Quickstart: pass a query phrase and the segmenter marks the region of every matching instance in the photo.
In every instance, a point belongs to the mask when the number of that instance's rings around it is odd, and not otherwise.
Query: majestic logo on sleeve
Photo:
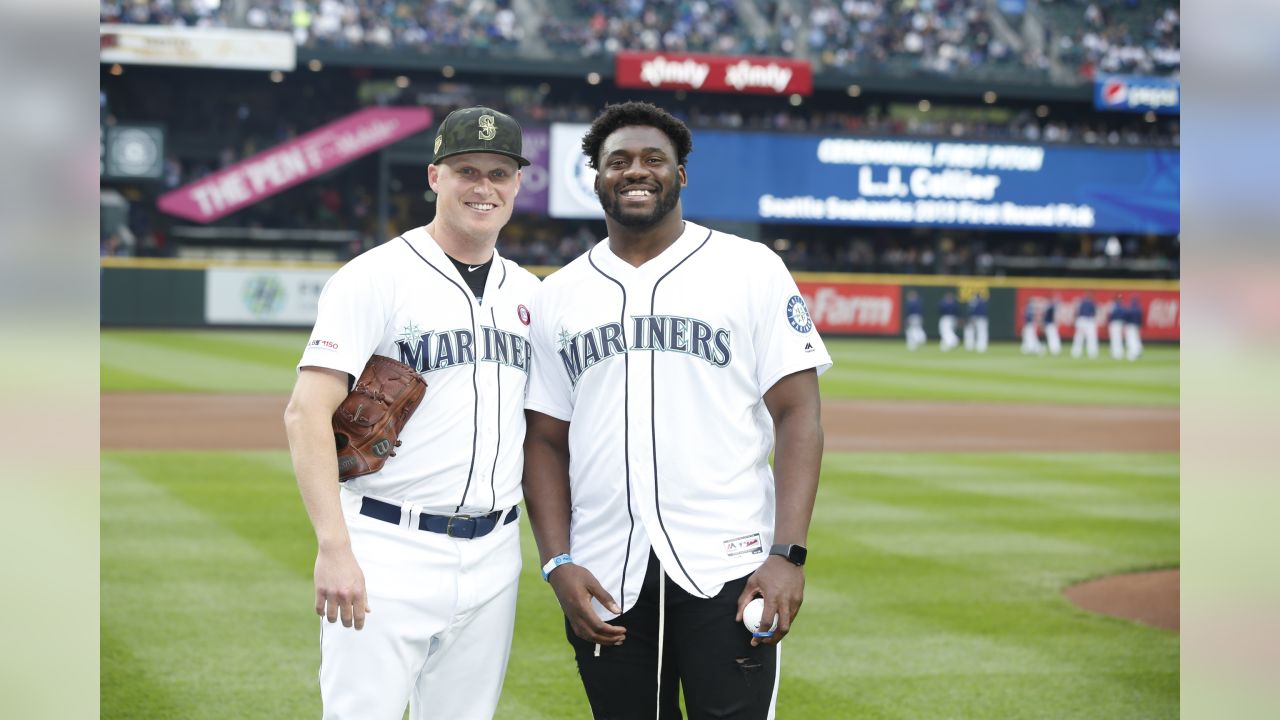
[[[813,324],[812,319],[803,298],[799,295],[795,295],[790,298],[786,307],[786,313],[787,319],[792,328],[798,333],[805,334],[809,332],[813,329]]]
[[[409,324],[396,342],[400,361],[414,368],[420,373],[427,373],[459,365],[472,364],[478,361],[498,363],[528,373],[533,348],[527,339],[518,334],[491,327],[482,326],[479,347],[470,329],[418,332],[418,327]]]
[[[558,353],[571,384],[575,386],[586,371],[607,359],[627,352],[656,351],[681,353],[700,358],[715,367],[725,368],[732,361],[731,332],[724,328],[714,328],[704,321],[680,316],[646,315],[631,317],[631,340],[628,348],[621,323],[609,323],[575,335],[564,329],[557,336],[560,347]]]

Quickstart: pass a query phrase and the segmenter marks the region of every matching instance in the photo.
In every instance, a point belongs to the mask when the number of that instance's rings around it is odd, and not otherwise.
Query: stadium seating
[[[820,67],[857,74],[958,76],[1005,81],[1088,81],[1096,71],[1153,74],[1177,73],[1180,62],[1178,4],[1169,0],[1046,0],[1028,7],[1024,16],[1004,16],[991,0],[684,0],[493,0],[249,0],[234,3],[209,0],[100,0],[100,19],[104,23],[256,28],[290,32],[299,46],[410,52],[455,51],[577,60],[610,56],[621,50],[776,55],[810,59]],[[1031,42],[1028,19],[1047,29],[1043,42]]]

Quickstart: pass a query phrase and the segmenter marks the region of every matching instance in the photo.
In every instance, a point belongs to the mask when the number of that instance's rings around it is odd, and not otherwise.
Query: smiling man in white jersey
[[[511,217],[523,167],[521,128],[513,118],[488,108],[475,107],[454,111],[440,125],[427,178],[437,196],[435,219],[353,259],[327,282],[285,418],[297,481],[319,545],[315,567],[315,611],[322,616],[320,684],[324,719],[399,720],[408,704],[411,718],[491,718],[496,707],[509,655],[521,559],[518,524],[524,424],[523,404],[531,357],[527,333],[539,280],[495,251],[498,234]],[[340,482],[331,417],[373,353],[410,365],[428,384],[422,403],[403,429],[397,451],[378,472]]]
[[[774,715],[780,647],[803,601],[805,548],[818,480],[823,445],[817,375],[832,363],[793,280],[778,256],[765,246],[685,221],[680,201],[692,139],[684,123],[646,102],[607,106],[583,139],[584,152],[598,172],[595,188],[605,213],[609,237],[545,281],[531,335],[537,361],[530,380],[525,486],[526,503],[547,578],[566,614],[566,629],[595,718],[678,718],[680,690],[691,718],[765,719]],[[764,598],[764,619],[779,616],[773,635],[756,637],[741,625],[742,610],[755,596]]]

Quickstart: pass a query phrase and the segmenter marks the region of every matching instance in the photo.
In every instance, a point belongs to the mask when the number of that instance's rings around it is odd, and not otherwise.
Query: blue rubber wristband
[[[544,580],[549,582],[549,576],[552,571],[561,565],[566,564],[573,563],[572,557],[568,554],[561,554],[550,559],[543,567],[541,572]]]

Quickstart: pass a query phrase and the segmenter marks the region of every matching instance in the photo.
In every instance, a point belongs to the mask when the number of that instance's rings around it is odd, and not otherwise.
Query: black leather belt
[[[516,520],[519,515],[519,506],[514,506],[508,510],[497,510],[487,514],[478,516],[458,515],[433,515],[421,512],[418,517],[418,530],[444,534],[452,538],[472,539],[482,537],[493,531],[499,524],[506,525]],[[402,506],[382,501],[367,496],[362,498],[360,514],[389,523],[399,525],[402,517]]]

